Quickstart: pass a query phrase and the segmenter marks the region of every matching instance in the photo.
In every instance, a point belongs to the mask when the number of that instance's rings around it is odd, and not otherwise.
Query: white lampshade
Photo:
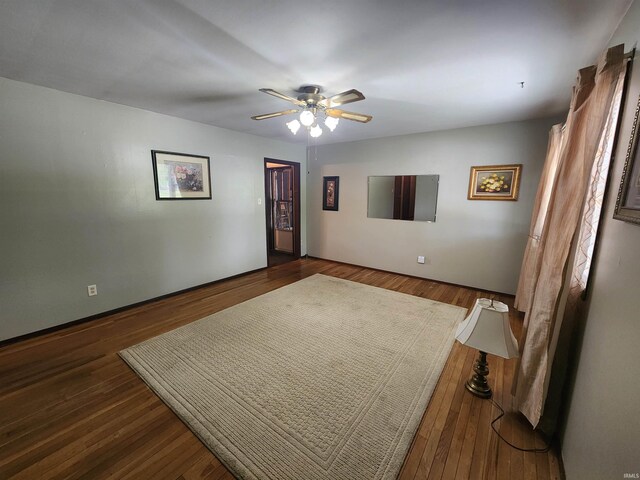
[[[496,355],[507,359],[519,356],[517,342],[510,328],[508,312],[508,306],[500,302],[482,298],[477,300],[470,314],[458,327],[455,338],[461,343],[484,352]]]
[[[325,125],[333,132],[339,122],[339,118],[333,117],[329,117],[328,115],[325,120]]]
[[[310,128],[309,132],[311,136],[311,137],[316,138],[322,135],[323,132],[320,126],[316,124],[314,126]]]
[[[307,110],[303,110],[299,116],[301,124],[307,127],[311,126],[314,122],[315,121],[315,117],[313,113],[311,111]]]
[[[287,125],[287,126],[294,135],[296,134],[299,129],[301,125],[299,121],[296,119],[293,120],[285,124]]]

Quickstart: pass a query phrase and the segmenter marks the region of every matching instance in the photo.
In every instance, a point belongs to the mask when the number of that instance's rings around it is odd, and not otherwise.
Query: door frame
[[[299,259],[301,256],[301,227],[300,222],[301,212],[300,197],[300,163],[264,157],[264,162],[265,202],[265,216],[266,230],[265,235],[267,262],[269,267],[269,259],[271,227],[271,200],[270,196],[271,188],[270,168],[266,167],[268,163],[275,163],[293,167],[293,208],[294,212],[293,249],[293,259]]]

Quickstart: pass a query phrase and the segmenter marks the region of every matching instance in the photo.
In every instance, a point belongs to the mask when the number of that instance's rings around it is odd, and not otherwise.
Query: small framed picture
[[[634,121],[628,146],[623,170],[614,212],[614,218],[620,220],[631,223],[640,224],[640,150],[638,137],[640,106],[640,96],[635,112]]]
[[[156,200],[182,200],[211,199],[210,166],[210,157],[152,150],[152,158]]]
[[[323,210],[327,210],[338,211],[339,189],[339,176],[324,176],[323,179]]]
[[[520,179],[522,164],[512,165],[474,166],[471,169],[469,182],[468,197],[469,200],[505,200],[516,201],[518,197]]]

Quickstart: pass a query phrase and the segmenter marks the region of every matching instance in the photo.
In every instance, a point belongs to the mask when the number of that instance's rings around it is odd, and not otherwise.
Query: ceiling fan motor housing
[[[320,86],[316,85],[303,85],[298,91],[302,93],[296,99],[306,102],[309,107],[313,107],[317,106],[318,102],[326,98],[319,93],[323,90]]]

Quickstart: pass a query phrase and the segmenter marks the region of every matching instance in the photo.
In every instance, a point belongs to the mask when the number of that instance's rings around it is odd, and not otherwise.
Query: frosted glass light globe
[[[339,118],[331,117],[327,117],[324,122],[327,127],[333,132],[339,122]]]
[[[322,130],[320,126],[316,124],[309,130],[311,137],[316,138],[322,135]]]
[[[296,134],[299,129],[301,125],[299,121],[296,119],[295,119],[287,123],[286,124],[286,125],[294,135]]]
[[[315,121],[315,117],[313,113],[312,112],[308,110],[304,110],[300,115],[300,120],[301,124],[307,127],[311,126],[314,122]]]

